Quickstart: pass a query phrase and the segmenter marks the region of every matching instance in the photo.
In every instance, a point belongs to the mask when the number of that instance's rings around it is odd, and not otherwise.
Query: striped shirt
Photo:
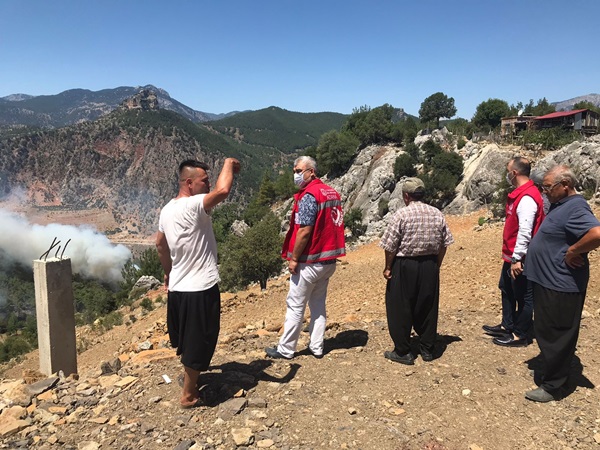
[[[392,217],[385,232],[381,238],[380,247],[389,252],[395,253],[397,257],[412,257],[430,255],[437,255],[442,247],[447,247],[454,242],[453,237],[442,213],[436,208],[421,202],[413,201],[407,207],[399,209]]]

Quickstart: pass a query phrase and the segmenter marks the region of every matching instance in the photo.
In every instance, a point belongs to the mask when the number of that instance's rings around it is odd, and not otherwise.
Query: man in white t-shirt
[[[199,373],[208,369],[216,346],[220,325],[220,295],[218,287],[219,277],[217,266],[217,246],[213,231],[210,213],[215,206],[226,199],[230,192],[235,174],[239,173],[240,162],[233,158],[227,158],[214,188],[211,192],[207,173],[209,165],[193,160],[183,161],[179,166],[179,194],[161,210],[156,244],[160,260],[165,273],[165,285],[168,289],[167,322],[170,340],[181,359],[184,369],[183,393],[180,402],[183,408],[198,406],[202,403],[197,387]]]

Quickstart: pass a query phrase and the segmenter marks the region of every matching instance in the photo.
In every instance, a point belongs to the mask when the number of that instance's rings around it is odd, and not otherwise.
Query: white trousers
[[[310,339],[309,348],[312,353],[319,356],[323,354],[323,346],[326,323],[326,299],[328,283],[330,278],[336,270],[336,263],[324,265],[318,263],[314,264],[299,263],[297,267],[297,273],[290,278],[290,287],[286,301],[287,307],[284,325],[284,330],[277,349],[284,356],[290,358],[294,356],[302,326],[306,305],[308,304],[310,311],[310,322],[309,329]]]

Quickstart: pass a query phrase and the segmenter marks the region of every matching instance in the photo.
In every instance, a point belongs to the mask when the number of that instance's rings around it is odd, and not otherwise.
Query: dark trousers
[[[533,282],[534,296],[535,328],[536,338],[544,364],[544,374],[541,386],[546,391],[551,393],[555,391],[566,383],[570,370],[572,361],[575,353],[584,301],[586,293],[564,293],[545,288]]]
[[[511,264],[504,261],[499,283],[499,288],[501,292],[502,304],[502,323],[503,328],[514,333],[519,338],[526,338],[532,325],[533,309],[533,286],[528,281],[526,277],[522,274],[514,279],[511,278],[510,273]]]
[[[198,371],[204,371],[208,369],[217,344],[220,327],[220,295],[218,284],[204,291],[192,292],[181,292],[169,291],[167,306],[167,324],[171,345],[177,349],[177,355],[181,355],[181,362],[185,366]]]
[[[437,255],[412,258],[396,258],[392,267],[391,278],[387,283],[386,290],[386,309],[389,332],[394,344],[396,353],[404,355],[410,352],[410,341],[411,327],[420,337],[421,348],[432,353],[436,338],[439,304],[439,268],[437,262]]]

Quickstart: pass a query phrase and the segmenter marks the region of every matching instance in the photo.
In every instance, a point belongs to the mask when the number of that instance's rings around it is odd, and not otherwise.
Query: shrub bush
[[[5,362],[20,355],[28,352],[32,350],[33,346],[24,338],[20,336],[16,335],[12,335],[5,338],[4,342],[0,343],[0,362]]]
[[[351,232],[353,238],[357,238],[362,235],[366,232],[367,226],[362,224],[363,215],[361,210],[357,208],[352,208],[344,217],[344,221],[345,225]]]
[[[416,161],[413,158],[413,157],[406,153],[405,153],[398,156],[395,161],[394,166],[394,176],[397,181],[404,176],[409,177],[414,177],[417,173],[415,166]]]
[[[146,297],[141,301],[140,305],[143,310],[147,312],[149,312],[153,310],[154,308],[152,301],[147,297]]]
[[[380,218],[383,218],[389,211],[389,201],[382,198],[379,200],[378,207],[378,214]]]

